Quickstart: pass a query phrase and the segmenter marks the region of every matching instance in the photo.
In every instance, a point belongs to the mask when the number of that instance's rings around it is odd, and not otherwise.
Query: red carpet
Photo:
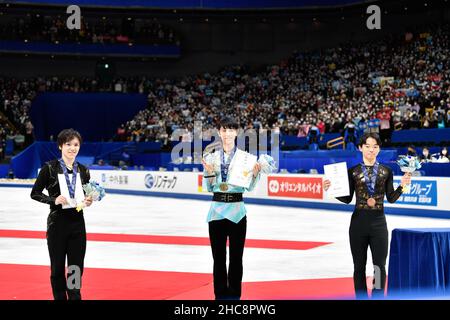
[[[108,269],[87,268],[84,273],[82,294],[84,299],[91,300],[158,300],[169,299],[192,300],[213,299],[212,275],[208,274],[172,272]],[[353,284],[351,278],[338,278],[334,279],[299,280],[283,281],[255,282],[243,283],[243,299],[312,299],[353,298]],[[52,299],[51,289],[49,279],[50,271],[48,266],[0,264],[0,300],[43,300]]]
[[[214,298],[211,274],[176,272],[87,268],[86,268],[83,278],[83,298],[95,300],[158,300],[169,299],[192,300],[210,299]],[[334,279],[276,281],[243,283],[243,299],[310,299],[353,298],[353,286],[351,277]],[[50,271],[48,266],[5,264],[0,264],[0,300],[22,299],[29,300],[41,300],[52,299],[51,289],[49,279]],[[88,240],[94,241],[148,243],[209,246],[209,239],[204,237],[192,237],[141,235],[89,233]],[[278,249],[307,250],[329,244],[325,242],[315,242],[249,239],[245,247]],[[0,230],[0,237],[13,238],[45,239],[46,235],[44,231],[10,230]]]
[[[209,238],[203,237],[172,236],[150,235],[115,234],[93,233],[88,233],[87,239],[91,241],[119,242],[142,243],[164,244],[185,245],[190,245],[209,246],[210,244]],[[247,239],[245,245],[248,248],[284,249],[295,250],[308,250],[331,243],[328,242],[291,241],[277,240]],[[0,230],[0,238],[21,238],[44,239],[46,238],[46,231],[10,230]]]

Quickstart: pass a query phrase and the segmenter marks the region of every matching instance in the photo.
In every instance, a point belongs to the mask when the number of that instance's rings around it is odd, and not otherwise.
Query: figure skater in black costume
[[[51,283],[54,300],[81,300],[80,288],[73,288],[67,285],[65,270],[65,261],[67,256],[68,265],[78,267],[80,272],[80,283],[81,288],[81,277],[83,270],[86,245],[86,236],[85,223],[82,209],[79,213],[76,208],[75,195],[81,195],[84,199],[84,205],[89,207],[92,203],[92,199],[84,196],[83,190],[76,190],[76,180],[81,178],[81,184],[89,183],[90,177],[89,170],[75,160],[79,151],[82,140],[81,135],[73,129],[64,129],[58,136],[57,142],[62,154],[62,158],[52,160],[44,164],[32,189],[31,198],[37,201],[50,205],[50,213],[47,220],[47,241],[51,264]],[[57,175],[63,175],[69,190],[70,198],[61,195],[61,187]],[[42,193],[43,189],[48,189],[48,196]],[[63,209],[63,205],[70,204],[71,208]]]
[[[352,200],[353,196],[356,192],[356,204],[351,219],[349,234],[354,266],[354,286],[357,299],[364,299],[368,297],[366,281],[366,272],[367,250],[370,245],[375,273],[374,284],[378,278],[380,286],[372,290],[372,297],[383,297],[386,280],[386,271],[385,267],[388,250],[388,232],[383,204],[385,195],[389,203],[394,203],[401,195],[404,187],[411,182],[411,174],[407,173],[402,177],[400,186],[394,190],[393,185],[393,174],[391,169],[377,162],[377,156],[380,151],[381,140],[376,133],[367,133],[362,136],[358,148],[362,152],[363,162],[349,169],[348,175],[350,190],[350,195],[336,198],[340,201],[349,204]],[[324,191],[328,190],[331,184],[330,180],[324,180]]]

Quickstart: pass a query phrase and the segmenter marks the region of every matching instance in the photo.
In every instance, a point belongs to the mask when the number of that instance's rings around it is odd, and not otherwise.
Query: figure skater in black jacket
[[[372,290],[372,297],[383,297],[386,280],[386,271],[385,267],[388,250],[388,230],[383,206],[385,194],[389,203],[394,203],[402,193],[403,187],[411,182],[411,174],[407,173],[402,177],[400,186],[394,190],[393,185],[393,174],[391,169],[377,162],[377,156],[380,150],[381,141],[378,135],[374,133],[367,133],[362,136],[358,148],[362,152],[363,162],[347,170],[350,189],[350,195],[345,197],[337,197],[339,201],[349,204],[352,200],[354,192],[356,195],[356,204],[351,219],[349,234],[354,266],[354,283],[356,298],[363,299],[368,297],[366,278],[367,249],[370,245],[375,273],[374,284],[379,280],[379,287]],[[328,190],[331,184],[329,180],[324,180],[324,190]]]
[[[47,241],[51,264],[51,283],[54,300],[81,300],[81,276],[83,272],[86,243],[86,236],[85,223],[82,209],[79,213],[76,209],[77,203],[84,202],[85,207],[92,205],[92,198],[85,197],[81,185],[88,183],[90,179],[89,170],[75,160],[82,142],[81,134],[72,129],[65,129],[58,134],[57,142],[62,154],[61,158],[52,160],[44,164],[32,189],[31,198],[37,201],[50,205],[50,213],[47,220]],[[73,271],[73,275],[79,274],[79,280],[67,281],[65,273],[65,261],[67,255],[68,266],[72,267],[69,271]],[[68,188],[69,197],[63,197],[61,188]],[[43,189],[48,189],[48,196],[43,193]],[[61,186],[59,180],[67,182]],[[70,206],[64,210],[63,206]]]

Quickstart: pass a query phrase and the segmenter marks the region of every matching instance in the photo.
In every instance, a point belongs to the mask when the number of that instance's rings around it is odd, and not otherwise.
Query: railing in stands
[[[395,131],[402,130],[403,126],[403,123],[401,122],[399,122],[394,125],[394,129]]]
[[[343,137],[339,137],[328,141],[327,144],[327,149],[331,149],[336,147],[340,145],[342,145],[342,149],[345,149],[345,142]]]

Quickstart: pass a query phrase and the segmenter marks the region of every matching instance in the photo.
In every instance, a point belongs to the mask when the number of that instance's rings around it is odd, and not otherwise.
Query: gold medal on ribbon
[[[226,183],[221,183],[219,186],[220,190],[224,192],[228,190],[228,184]]]

